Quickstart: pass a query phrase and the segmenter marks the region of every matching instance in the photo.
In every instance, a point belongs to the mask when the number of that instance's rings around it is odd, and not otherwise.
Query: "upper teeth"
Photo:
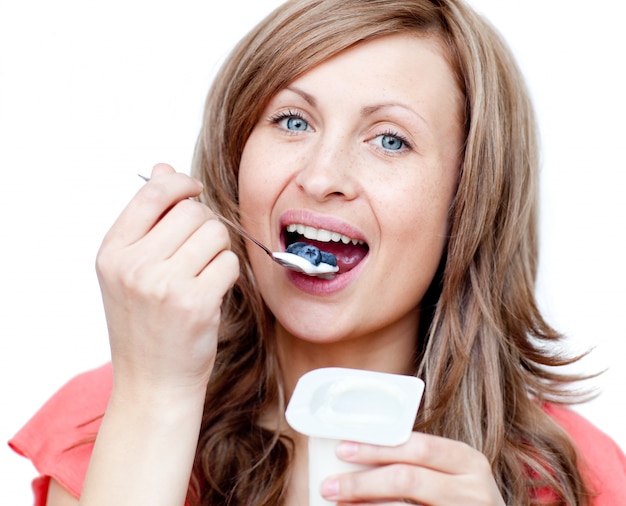
[[[351,238],[342,234],[323,229],[319,229],[301,224],[291,224],[286,227],[287,231],[291,233],[296,232],[308,239],[323,242],[341,242],[345,244],[351,243],[355,245],[360,244],[364,244],[364,241]]]

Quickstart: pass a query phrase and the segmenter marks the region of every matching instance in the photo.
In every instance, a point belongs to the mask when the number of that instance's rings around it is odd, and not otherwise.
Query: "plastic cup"
[[[386,446],[397,446],[406,442],[410,437],[424,388],[424,382],[417,377],[343,368],[324,368],[311,371],[302,376],[298,382],[286,411],[287,422],[295,430],[309,437],[309,506],[326,506],[333,503],[325,500],[320,493],[320,487],[323,480],[332,475],[365,469],[364,467],[340,460],[334,452],[338,442],[344,440]]]

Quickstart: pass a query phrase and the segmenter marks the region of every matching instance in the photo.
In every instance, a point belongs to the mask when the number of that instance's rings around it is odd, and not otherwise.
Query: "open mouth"
[[[303,242],[315,246],[320,250],[330,253],[335,256],[339,270],[339,274],[348,272],[361,262],[369,252],[369,247],[363,240],[351,238],[342,234],[324,229],[320,229],[300,224],[289,224],[283,230],[283,239],[285,248],[294,243],[299,242]]]

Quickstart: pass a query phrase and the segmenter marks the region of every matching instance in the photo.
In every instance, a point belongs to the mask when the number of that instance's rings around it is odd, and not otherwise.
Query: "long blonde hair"
[[[547,485],[559,497],[558,504],[587,505],[588,491],[579,472],[576,452],[567,435],[540,408],[543,401],[568,402],[566,387],[577,378],[555,372],[555,367],[572,362],[553,351],[561,337],[542,318],[533,295],[537,266],[537,189],[538,149],[534,115],[523,80],[508,48],[494,29],[461,0],[292,0],[277,9],[240,42],[223,65],[207,98],[203,127],[197,143],[193,171],[205,183],[204,202],[237,221],[238,165],[246,141],[270,98],[300,75],[348,47],[368,39],[402,31],[439,38],[448,50],[449,61],[465,99],[466,140],[457,193],[450,211],[450,238],[441,266],[425,298],[415,372],[436,389],[428,389],[415,429],[463,441],[483,452],[491,463],[494,475],[507,504],[531,505],[536,488]],[[193,495],[200,505],[280,505],[288,481],[292,444],[277,432],[261,428],[257,422],[270,405],[284,406],[279,370],[271,339],[272,317],[260,298],[241,238],[233,237],[233,248],[241,259],[242,275],[224,303],[222,329],[216,366],[209,386],[193,478]]]

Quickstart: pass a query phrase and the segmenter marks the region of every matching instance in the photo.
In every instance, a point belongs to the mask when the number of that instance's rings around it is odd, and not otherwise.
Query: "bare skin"
[[[47,500],[47,504],[51,506],[74,506],[78,504],[78,500],[73,496],[60,484],[55,480],[51,479],[48,491]]]

